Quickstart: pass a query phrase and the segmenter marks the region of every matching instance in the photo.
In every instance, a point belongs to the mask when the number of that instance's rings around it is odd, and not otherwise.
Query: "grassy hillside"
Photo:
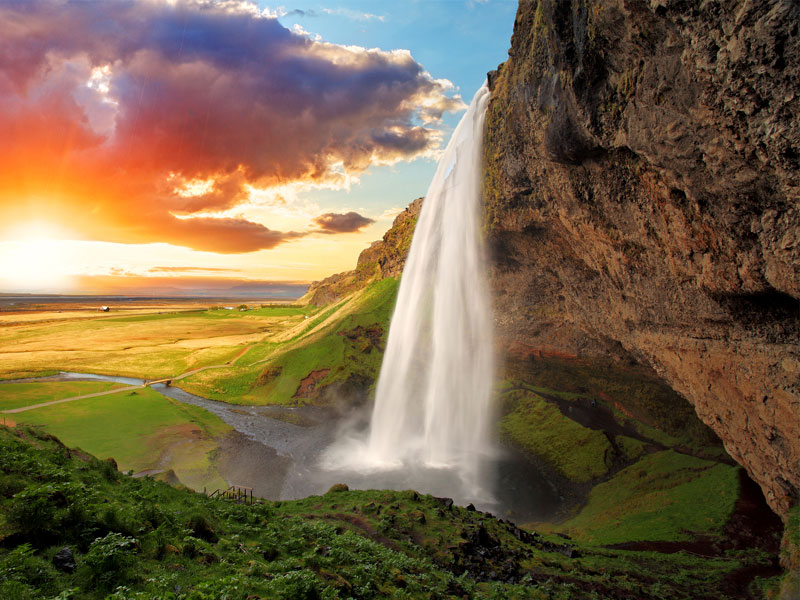
[[[763,568],[769,559],[757,551],[741,551],[713,556],[630,551],[588,546],[523,530],[487,514],[453,505],[448,501],[410,492],[333,490],[324,495],[291,502],[264,502],[251,506],[228,503],[148,479],[134,479],[120,474],[112,465],[61,445],[58,441],[33,430],[0,428],[0,597],[16,600],[39,598],[171,598],[176,599],[337,598],[421,598],[660,599],[718,599],[747,597],[747,590],[736,587],[741,573]],[[66,546],[72,556],[54,558]]]
[[[349,402],[361,401],[377,377],[390,318],[394,307],[398,282],[395,278],[386,278],[371,283],[337,303],[322,309],[309,308],[313,316],[302,322],[302,327],[290,331],[291,335],[279,341],[256,344],[233,367],[199,373],[181,381],[180,388],[204,397],[239,404],[304,404],[329,401],[339,396],[347,396]]]

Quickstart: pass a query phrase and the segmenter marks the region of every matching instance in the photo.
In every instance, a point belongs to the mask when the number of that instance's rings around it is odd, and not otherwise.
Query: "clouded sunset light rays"
[[[0,160],[12,167],[0,180],[0,220],[17,220],[20,203],[34,194],[57,197],[70,226],[91,239],[132,244],[161,241],[205,251],[238,253],[269,249],[305,238],[323,209],[288,230],[272,223],[267,209],[257,216],[258,200],[273,187],[303,184],[329,188],[348,188],[370,167],[434,155],[441,139],[437,116],[464,107],[448,82],[432,78],[407,51],[387,51],[332,44],[297,35],[251,4],[239,2],[206,2],[56,3],[34,0],[21,9],[18,5],[0,6],[0,136],[7,142],[0,150]],[[46,207],[33,203],[34,212]]]

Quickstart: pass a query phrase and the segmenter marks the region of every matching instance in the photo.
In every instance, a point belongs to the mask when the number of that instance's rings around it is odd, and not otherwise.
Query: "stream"
[[[221,442],[219,470],[228,483],[251,487],[256,495],[273,500],[288,500],[324,493],[335,483],[346,483],[351,489],[414,489],[420,492],[453,498],[460,505],[471,503],[482,510],[520,522],[554,520],[571,502],[562,486],[554,482],[553,476],[526,456],[512,449],[503,448],[487,458],[484,465],[489,493],[476,498],[454,471],[445,468],[405,467],[385,471],[327,470],[319,466],[324,451],[343,435],[351,435],[368,422],[370,407],[365,407],[343,414],[331,408],[307,406],[299,407],[235,405],[203,398],[164,383],[151,386],[161,394],[174,400],[200,407],[214,414],[234,429],[236,433]],[[69,372],[56,376],[15,381],[74,380],[106,381],[140,386],[145,380],[133,378]]]

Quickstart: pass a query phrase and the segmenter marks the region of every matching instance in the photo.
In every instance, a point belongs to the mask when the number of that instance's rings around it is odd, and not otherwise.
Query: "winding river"
[[[474,503],[478,508],[521,522],[553,519],[570,501],[561,485],[539,465],[512,449],[504,449],[486,466],[493,475],[493,497],[474,498],[455,472],[444,469],[422,467],[383,472],[360,472],[356,470],[329,471],[320,467],[321,456],[334,440],[368,422],[369,406],[344,414],[331,408],[309,406],[299,407],[233,405],[196,396],[177,387],[156,383],[151,387],[168,398],[200,407],[212,413],[231,426],[236,432],[221,442],[219,470],[228,483],[252,487],[256,495],[272,500],[289,500],[323,493],[335,483],[345,483],[353,489],[411,489],[440,496],[452,497],[458,504]],[[144,385],[143,379],[83,373],[63,372],[58,376],[14,381],[73,380],[114,382],[129,385]]]

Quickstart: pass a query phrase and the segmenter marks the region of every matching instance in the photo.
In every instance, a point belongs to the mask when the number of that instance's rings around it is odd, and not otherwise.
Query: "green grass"
[[[449,509],[435,498],[406,491],[337,491],[292,502],[266,502],[248,506],[218,501],[150,479],[134,479],[123,476],[106,463],[70,451],[35,430],[0,431],[0,597],[23,600],[38,598],[111,599],[166,598],[194,600],[257,598],[438,598],[592,600],[635,598],[643,600],[718,600],[721,581],[738,568],[768,562],[769,558],[744,552],[719,560],[687,555],[612,551],[574,545],[572,559],[563,553],[569,546],[558,537],[515,535],[515,527],[484,514],[455,506]],[[54,569],[52,556],[66,545],[74,550],[78,567],[73,574]],[[516,582],[486,581],[505,573]]]
[[[318,309],[313,306],[277,306],[275,307],[270,307],[256,308],[248,311],[245,315],[253,315],[275,317],[282,317],[304,315],[309,315],[314,313]]]
[[[17,423],[41,426],[47,432],[57,436],[70,446],[79,447],[101,458],[113,457],[122,470],[136,471],[159,468],[162,456],[169,451],[169,464],[163,467],[172,468],[183,482],[194,487],[211,487],[225,484],[213,469],[209,455],[216,447],[215,439],[230,431],[230,427],[215,416],[200,408],[170,399],[149,388],[80,400],[35,409],[12,415]]]
[[[669,450],[645,456],[637,463],[622,470],[610,480],[594,487],[589,496],[588,503],[577,516],[560,526],[561,530],[584,542],[603,545],[635,541],[669,541],[693,539],[698,533],[718,534],[733,512],[739,493],[738,468],[700,459]]]
[[[625,366],[610,361],[569,359],[543,357],[527,361],[510,362],[507,366],[507,377],[524,381],[533,389],[540,388],[547,393],[555,393],[564,397],[568,394],[592,397],[615,412],[619,420],[632,422],[642,435],[670,447],[680,445],[710,453],[712,447],[721,448],[721,444],[713,433],[697,416],[692,405],[675,392],[649,368],[642,366]]]
[[[302,380],[315,370],[330,369],[329,375],[317,385],[317,389],[332,385],[370,386],[377,377],[383,352],[371,346],[367,337],[353,334],[359,328],[380,327],[385,337],[395,300],[398,284],[397,280],[390,278],[371,283],[355,300],[349,297],[321,312],[304,327],[302,332],[282,344],[270,343],[257,344],[234,367],[201,373],[181,381],[180,387],[203,397],[239,404],[306,404],[317,398],[296,398],[295,395]],[[332,321],[331,316],[348,302],[354,302],[346,316]],[[327,321],[331,321],[321,330],[312,334],[308,332]],[[254,360],[260,360],[264,357],[270,357],[265,362],[250,366]]]
[[[57,381],[53,382],[29,382],[0,384],[0,410],[8,410],[80,395],[90,394],[109,390],[124,386],[124,384],[109,382],[98,382]]]
[[[272,403],[281,404],[298,402],[293,397],[302,379],[313,371],[330,368],[330,373],[319,385],[358,379],[363,381],[376,379],[383,353],[371,347],[366,339],[351,340],[343,334],[352,332],[359,327],[379,326],[383,331],[384,340],[396,297],[398,282],[393,279],[384,279],[369,285],[354,311],[305,344],[267,363],[261,374],[268,374],[271,370],[280,369],[280,375],[256,390]]]
[[[499,422],[499,430],[505,439],[542,459],[565,477],[576,482],[586,482],[606,476],[614,458],[614,449],[604,434],[584,427],[564,416],[559,409],[533,392],[514,390],[504,393],[502,400],[507,412]]]
[[[232,310],[223,309],[205,310],[190,310],[118,317],[103,319],[107,322],[144,322],[184,318],[218,319],[222,318],[233,319],[243,319],[255,317],[286,317],[312,314],[316,307],[306,306],[302,307],[282,306],[273,307],[253,308],[243,312],[236,308]]]
[[[787,570],[783,576],[773,580],[764,582],[764,588],[774,593],[768,598],[800,598],[800,503],[797,503],[788,513],[785,523],[785,529],[781,547],[781,562]]]

